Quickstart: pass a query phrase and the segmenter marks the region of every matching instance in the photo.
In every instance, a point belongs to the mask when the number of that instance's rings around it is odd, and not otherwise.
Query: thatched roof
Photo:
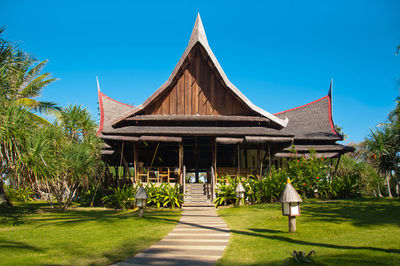
[[[100,121],[99,128],[97,134],[97,135],[101,135],[102,131],[112,130],[111,124],[110,122],[121,114],[135,107],[120,102],[109,97],[100,91],[100,88],[98,88],[98,94],[100,114]]]
[[[300,195],[297,192],[294,188],[292,184],[288,182],[286,185],[284,190],[281,196],[280,201],[281,203],[290,202],[302,202]]]
[[[331,86],[328,95],[307,104],[275,114],[277,116],[282,118],[287,117],[290,121],[287,126],[280,131],[283,133],[295,135],[295,140],[342,140],[343,138],[335,129],[332,117],[332,107],[331,94],[332,84]]]
[[[289,120],[282,116],[279,118],[264,110],[256,106],[248,99],[230,82],[219,63],[212,51],[209,45],[201,19],[199,14],[198,14],[188,45],[167,81],[142,104],[125,112],[112,121],[112,125],[115,125],[127,118],[136,114],[151,104],[159,98],[162,93],[168,89],[176,78],[185,61],[194,47],[197,45],[201,45],[225,84],[237,98],[255,112],[264,117],[268,118],[275,127],[280,128],[285,127]]]

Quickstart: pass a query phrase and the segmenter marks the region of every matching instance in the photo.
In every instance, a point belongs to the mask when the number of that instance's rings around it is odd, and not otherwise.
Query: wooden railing
[[[173,167],[164,167],[154,168],[154,167],[150,169],[144,168],[138,168],[138,174],[137,172],[138,180],[138,181],[143,182],[151,182],[155,183],[168,182],[168,183],[175,182],[179,182],[179,172],[177,168]]]
[[[228,175],[232,177],[236,177],[238,176],[242,177],[246,177],[246,178],[251,176],[258,177],[257,173],[257,169],[256,168],[240,169],[238,172],[238,169],[234,167],[219,167],[218,166],[216,175],[220,178],[225,176]]]

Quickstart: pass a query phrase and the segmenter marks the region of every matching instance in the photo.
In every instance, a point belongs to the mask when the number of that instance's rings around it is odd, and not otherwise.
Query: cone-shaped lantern
[[[235,190],[236,194],[236,196],[238,199],[238,204],[241,205],[242,205],[244,197],[245,191],[245,190],[242,184],[241,183],[240,181]]]
[[[143,209],[147,204],[148,195],[147,194],[145,190],[142,186],[140,186],[135,196],[136,202],[136,206],[140,207],[139,208],[139,215],[137,216],[142,217],[143,215]]]
[[[289,232],[295,232],[296,230],[296,225],[295,216],[299,216],[300,214],[300,202],[302,202],[300,196],[295,189],[291,183],[290,179],[288,177],[287,182],[287,183],[283,192],[281,196],[280,201],[282,204],[282,214],[285,216],[289,216]]]

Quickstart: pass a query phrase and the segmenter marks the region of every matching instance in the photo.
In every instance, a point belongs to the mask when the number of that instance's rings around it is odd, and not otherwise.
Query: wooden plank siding
[[[200,51],[192,51],[193,55],[182,71],[176,82],[172,84],[170,89],[165,92],[159,99],[145,109],[143,115],[228,115],[232,116],[245,115],[254,115],[255,113],[236,98],[233,94],[222,82],[215,70],[210,65]]]

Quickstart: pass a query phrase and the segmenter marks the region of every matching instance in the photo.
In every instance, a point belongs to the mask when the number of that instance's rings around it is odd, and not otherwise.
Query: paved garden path
[[[135,256],[117,264],[118,266],[129,265],[213,265],[221,257],[229,239],[230,234],[229,229],[226,224],[217,214],[214,208],[206,208],[193,207],[184,209],[182,216],[176,227],[163,239]]]

